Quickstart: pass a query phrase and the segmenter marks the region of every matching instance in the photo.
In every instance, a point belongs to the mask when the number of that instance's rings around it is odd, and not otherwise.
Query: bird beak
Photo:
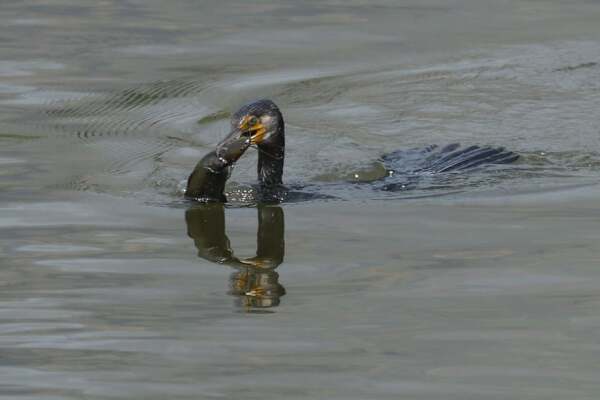
[[[256,144],[257,145],[261,143],[265,138],[267,130],[266,129],[262,124],[259,124],[252,128],[250,139],[252,144]]]
[[[244,137],[250,140],[250,145],[256,145],[261,143],[265,139],[267,131],[267,129],[261,122],[249,127],[248,118],[243,118],[238,127],[233,128],[232,130],[223,141],[224,142],[232,140],[236,140],[238,138]]]

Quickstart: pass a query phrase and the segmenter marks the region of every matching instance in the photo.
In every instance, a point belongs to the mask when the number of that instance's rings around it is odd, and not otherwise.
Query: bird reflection
[[[209,261],[227,265],[235,270],[229,278],[229,294],[236,297],[236,304],[250,311],[255,311],[278,306],[280,302],[280,297],[285,294],[285,289],[279,282],[279,275],[275,270],[284,260],[284,214],[282,208],[278,206],[261,205],[257,206],[258,218],[257,245],[256,257],[242,259],[235,257],[230,246],[230,242],[225,232],[225,209],[222,203],[207,203],[188,209],[185,215],[188,233],[198,250],[198,256]]]

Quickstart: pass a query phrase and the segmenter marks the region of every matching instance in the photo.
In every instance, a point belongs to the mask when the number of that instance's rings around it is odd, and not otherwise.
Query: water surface
[[[34,1],[3,2],[0,79],[0,397],[31,399],[186,398],[311,399],[596,399],[600,386],[598,330],[600,326],[598,200],[600,76],[600,4],[590,1],[404,1],[244,2]],[[453,143],[504,146],[523,155],[511,168],[485,169],[453,177],[444,186],[424,184],[388,195],[346,182],[331,193],[336,197],[271,207],[192,207],[181,199],[179,187],[197,160],[226,134],[229,114],[245,101],[270,96],[283,110],[287,125],[286,182],[318,185],[371,178],[380,171],[379,156],[395,150]],[[231,183],[244,186],[254,182],[256,154],[249,151],[236,167]]]

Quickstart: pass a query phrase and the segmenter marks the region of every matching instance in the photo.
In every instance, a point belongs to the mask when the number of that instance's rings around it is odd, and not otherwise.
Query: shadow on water
[[[240,259],[235,256],[226,233],[224,205],[219,203],[210,203],[196,206],[187,210],[185,214],[188,236],[192,238],[198,251],[198,256],[206,260],[216,263],[226,265],[234,269],[229,279],[229,294],[236,297],[236,305],[248,312],[266,312],[268,308],[279,306],[281,296],[285,295],[285,289],[279,282],[279,275],[275,270],[283,261],[285,252],[284,241],[284,215],[283,210],[280,206],[258,205],[257,210],[258,225],[257,238],[257,248],[255,257]]]

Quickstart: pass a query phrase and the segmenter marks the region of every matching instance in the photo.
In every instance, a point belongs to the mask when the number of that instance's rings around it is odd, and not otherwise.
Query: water
[[[2,2],[0,54],[0,397],[9,399],[218,398],[278,399],[596,399],[600,388],[598,329],[600,325],[598,203],[600,72],[600,4],[592,1],[437,1],[263,2],[53,1],[24,1]],[[509,169],[485,170],[453,178],[444,189],[421,186],[387,196],[350,183],[338,186],[335,197],[265,208],[189,208],[177,190],[197,160],[226,134],[228,114],[247,100],[270,97],[282,108],[287,124],[286,182],[318,184],[379,175],[378,157],[393,150],[452,143],[504,146],[522,154],[521,160]],[[248,152],[237,166],[231,182],[242,186],[255,181],[256,154]]]

